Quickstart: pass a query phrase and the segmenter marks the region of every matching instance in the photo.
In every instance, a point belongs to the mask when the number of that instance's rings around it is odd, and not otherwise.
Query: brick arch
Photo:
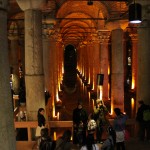
[[[67,1],[63,3],[57,12],[56,17],[57,18],[63,18],[69,14],[74,12],[78,13],[78,12],[87,14],[92,15],[93,19],[95,17],[103,17],[104,18],[108,16],[108,11],[104,4],[103,4],[100,2],[95,1],[93,5],[91,6],[87,5],[87,1]],[[99,12],[102,15],[100,16],[99,16]]]

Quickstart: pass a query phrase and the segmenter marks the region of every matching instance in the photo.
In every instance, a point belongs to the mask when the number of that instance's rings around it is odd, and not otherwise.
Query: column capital
[[[98,38],[102,44],[102,42],[108,42],[110,37],[110,31],[108,30],[98,30],[97,33]]]
[[[129,32],[129,36],[130,36],[132,41],[136,41],[138,36],[137,31],[137,27],[133,27],[135,26],[131,27],[128,27],[127,30],[128,34]]]
[[[17,22],[12,22],[10,25],[8,33],[8,39],[11,40],[18,40],[19,36],[18,35],[18,27],[16,23]]]
[[[30,9],[40,9],[40,7],[46,3],[46,0],[16,0],[20,8],[24,11]]]

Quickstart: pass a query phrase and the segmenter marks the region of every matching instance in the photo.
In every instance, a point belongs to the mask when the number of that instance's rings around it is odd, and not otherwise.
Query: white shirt
[[[99,146],[97,144],[93,144],[93,146],[92,144],[93,150],[99,150]],[[87,150],[87,147],[86,146],[82,146],[80,150]]]

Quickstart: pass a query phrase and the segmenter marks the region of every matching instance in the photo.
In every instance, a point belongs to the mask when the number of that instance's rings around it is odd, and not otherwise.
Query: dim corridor
[[[71,120],[72,120],[72,115],[73,109],[77,107],[77,105],[78,101],[82,101],[83,107],[84,108],[85,108],[88,114],[92,112],[93,105],[92,100],[89,100],[89,97],[88,92],[85,86],[81,83],[80,78],[77,78],[77,81],[76,88],[75,92],[71,93],[67,93],[64,89],[62,96],[61,95],[60,99],[62,102],[62,106],[59,108],[55,108],[57,109],[55,110],[60,112],[60,120],[66,121]]]

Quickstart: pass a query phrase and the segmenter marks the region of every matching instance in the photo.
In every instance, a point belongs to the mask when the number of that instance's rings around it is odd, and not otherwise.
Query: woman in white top
[[[80,150],[99,150],[99,146],[96,144],[95,143],[93,135],[89,134],[88,134],[86,138],[86,144],[82,146]]]

